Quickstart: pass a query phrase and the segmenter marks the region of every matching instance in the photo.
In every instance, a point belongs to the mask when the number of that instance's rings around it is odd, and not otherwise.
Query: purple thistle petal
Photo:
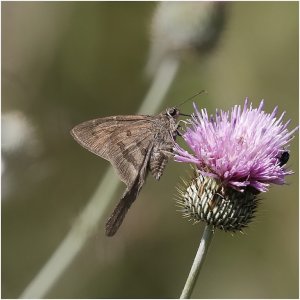
[[[195,112],[187,123],[191,125],[182,136],[193,153],[191,154],[176,145],[174,149],[176,154],[174,159],[177,161],[193,163],[197,165],[201,173],[218,178],[235,189],[242,190],[247,186],[251,186],[262,192],[267,191],[270,183],[280,184],[284,184],[284,179],[286,175],[292,174],[292,172],[286,170],[284,165],[280,166],[280,156],[283,151],[286,151],[287,147],[298,127],[294,128],[292,131],[288,131],[287,127],[290,121],[282,123],[285,112],[277,119],[275,117],[278,111],[277,106],[270,115],[263,111],[264,101],[261,101],[258,108],[252,108],[252,103],[248,104],[248,99],[246,98],[243,109],[240,105],[236,105],[229,111],[216,110],[215,116],[209,116],[206,109],[199,110],[194,102]]]

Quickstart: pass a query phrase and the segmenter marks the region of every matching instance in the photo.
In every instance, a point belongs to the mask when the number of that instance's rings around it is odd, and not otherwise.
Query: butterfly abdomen
[[[150,160],[149,166],[152,174],[156,180],[159,180],[163,173],[165,167],[168,161],[168,157],[163,153],[159,152],[160,153],[153,153],[153,154]]]

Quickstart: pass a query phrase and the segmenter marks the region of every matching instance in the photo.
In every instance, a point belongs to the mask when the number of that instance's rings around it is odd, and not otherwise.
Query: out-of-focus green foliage
[[[88,152],[73,141],[69,133],[70,128],[82,121],[102,116],[135,113],[151,82],[144,74],[149,48],[149,25],[156,4],[151,2],[11,2],[2,4],[2,115],[14,112],[26,119],[32,128],[26,137],[35,141],[16,151],[2,153],[2,298],[18,297],[54,251],[93,192],[109,164]],[[159,184],[150,176],[138,199],[130,211],[120,231],[114,238],[104,237],[104,222],[98,228],[81,253],[47,296],[52,298],[177,298],[180,294],[196,251],[203,225],[190,225],[176,210],[173,195],[180,176],[185,176],[185,166],[170,162]],[[257,105],[261,98],[265,98],[265,108],[269,112],[278,104],[280,112],[285,110],[288,118],[292,119],[291,128],[298,125],[298,2],[232,2],[228,8],[227,25],[217,49],[210,55],[201,60],[195,56],[185,60],[162,108],[176,104],[202,89],[208,90],[209,94],[199,97],[198,104],[213,112],[216,107],[226,109],[237,103],[243,103],[246,95]],[[296,173],[287,178],[288,185],[272,187],[270,192],[263,195],[256,219],[244,235],[232,235],[217,231],[193,295],[198,298],[298,298],[298,136],[291,144],[291,157],[288,164]],[[182,108],[186,114],[192,111],[192,104],[188,103]],[[122,192],[121,188],[115,198],[116,203]]]

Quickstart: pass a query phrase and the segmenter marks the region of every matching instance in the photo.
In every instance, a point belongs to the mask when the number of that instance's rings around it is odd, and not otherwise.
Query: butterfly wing
[[[88,150],[101,157],[111,162],[114,168],[123,182],[126,183],[127,187],[123,195],[106,224],[106,234],[110,236],[114,235],[122,223],[125,216],[128,210],[136,198],[145,181],[148,169],[148,164],[150,159],[153,146],[154,134],[152,128],[152,122],[148,116],[116,116],[114,117],[102,118],[89,121],[79,124],[70,131],[76,141]]]
[[[139,171],[138,175],[130,187],[127,187],[122,197],[107,222],[105,227],[106,235],[109,236],[113,236],[117,231],[122,223],[127,212],[130,207],[137,197],[145,181],[148,169],[148,165],[153,147],[153,142],[148,148],[146,155],[144,156],[144,160]]]
[[[74,127],[71,131],[71,133],[75,140],[85,148],[97,155],[111,162],[112,165],[117,172],[120,178],[128,187],[132,186],[139,173],[150,145],[153,142],[154,136],[152,128],[152,123],[149,116],[113,116],[115,117],[100,118],[84,122]]]

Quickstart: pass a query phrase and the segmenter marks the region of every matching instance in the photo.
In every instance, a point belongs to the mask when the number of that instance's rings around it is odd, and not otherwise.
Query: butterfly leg
[[[174,157],[174,153],[171,151],[165,150],[161,150],[161,153],[163,153],[165,157],[166,156],[168,158],[173,158]]]
[[[174,131],[175,135],[173,137],[175,141],[176,137],[176,136],[180,136],[181,138],[182,134],[180,131],[182,127],[180,124],[180,123],[184,123],[184,125],[188,124],[189,123],[183,120],[179,120],[176,125],[176,130]]]

